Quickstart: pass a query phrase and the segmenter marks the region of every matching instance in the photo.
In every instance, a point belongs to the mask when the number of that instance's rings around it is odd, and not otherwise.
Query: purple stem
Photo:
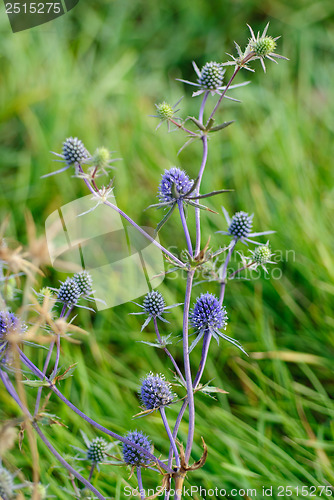
[[[96,464],[94,461],[91,466],[90,472],[89,475],[89,481],[91,481],[96,465]]]
[[[199,172],[198,177],[198,182],[197,186],[195,190],[194,196],[199,196],[200,187],[203,175],[207,160],[208,152],[207,140],[208,141],[206,134],[202,138],[203,148],[203,152],[202,161]],[[195,256],[199,254],[201,242],[201,237],[200,214],[200,209],[195,207],[196,230],[196,241]],[[197,200],[196,203],[199,204],[199,200]]]
[[[229,81],[227,85],[222,93],[213,110],[209,118],[209,122],[212,119],[221,103],[229,87],[241,68],[239,65],[237,68],[235,68],[234,72]]]
[[[203,147],[203,151],[202,160],[198,176],[198,183],[195,192],[195,196],[199,196],[200,187],[204,171],[206,165],[208,152],[207,139],[207,135],[203,135],[202,138]],[[197,256],[200,250],[201,240],[200,214],[200,209],[195,207],[196,236],[195,256]],[[199,116],[199,120],[203,125],[203,119],[205,106],[209,93],[210,92],[206,91],[203,98],[200,109]],[[197,200],[196,204],[199,204],[199,200]]]
[[[183,376],[181,371],[172,355],[166,347],[163,347],[163,349],[166,354],[172,362],[177,372],[177,373],[181,380],[184,385],[186,385],[186,382]],[[153,320],[156,334],[158,341],[162,346],[162,340],[159,331],[157,322],[156,317],[153,316]]]
[[[54,346],[55,342],[56,341],[52,341],[50,344],[47,356],[44,365],[43,370],[43,374],[45,375],[47,371],[50,361]],[[35,409],[34,413],[34,417],[38,414],[40,403],[42,392],[43,387],[39,387],[36,399]],[[59,361],[60,339],[58,334],[57,341],[57,349],[58,363]],[[60,316],[60,318],[64,317],[66,310],[66,304],[63,304],[62,310]],[[59,344],[59,348],[58,350],[58,346]],[[54,369],[54,373],[56,372]]]
[[[173,450],[175,455],[176,465],[179,469],[181,465],[178,450],[176,444],[169,426],[164,407],[162,407],[159,409],[162,419],[163,423],[167,433],[169,439]]]
[[[189,461],[194,436],[195,418],[194,396],[189,355],[188,333],[189,321],[189,315],[191,292],[194,274],[194,270],[187,271],[188,272],[184,306],[183,325],[183,343],[184,365],[186,378],[187,394],[189,405],[189,421],[188,436],[185,457],[187,464]]]
[[[41,431],[38,425],[30,413],[28,409],[24,406],[19,397],[14,387],[7,374],[0,369],[0,377],[6,389],[11,396],[22,410],[29,418],[33,427],[51,452],[60,463],[79,480],[97,496],[101,500],[105,500],[105,497],[100,494],[97,489],[93,487],[89,481],[88,481],[82,476],[64,460],[47,439]]]
[[[117,440],[118,440],[136,449],[151,460],[160,466],[161,468],[170,473],[171,471],[166,465],[152,454],[146,450],[142,447],[134,443],[126,438],[115,433],[106,428],[89,417],[69,401],[52,383],[27,357],[19,348],[18,350],[19,354],[22,361],[40,380],[46,380],[49,384],[50,388],[58,397],[61,400],[73,411],[90,424],[101,431]]]
[[[185,264],[183,263],[176,257],[164,247],[159,243],[150,235],[143,229],[139,226],[124,212],[115,205],[105,199],[104,204],[110,207],[118,213],[134,227],[145,237],[164,253],[170,257],[176,264],[181,267],[185,267]],[[88,180],[84,178],[84,181],[90,191],[91,191],[96,197],[97,193],[90,184]],[[83,173],[82,167],[79,165],[78,167],[80,172]]]
[[[180,198],[177,202],[181,220],[187,244],[188,250],[189,253],[192,258],[193,256],[193,252],[191,240],[187,224],[185,217],[184,209],[182,200]]]
[[[220,292],[219,304],[222,305],[223,303],[226,285],[226,281],[227,267],[232,255],[232,254],[237,242],[237,239],[234,239],[231,245],[227,256],[223,267],[222,276],[222,280]]]
[[[81,482],[94,494],[101,500],[106,500],[104,496],[86,479],[80,474],[69,464],[64,459],[57,451],[48,440],[44,434],[43,434],[38,425],[34,420],[32,425],[39,436],[49,450],[62,465]]]
[[[141,500],[145,500],[145,494],[143,486],[142,478],[141,473],[141,467],[137,467],[137,476],[139,491]]]

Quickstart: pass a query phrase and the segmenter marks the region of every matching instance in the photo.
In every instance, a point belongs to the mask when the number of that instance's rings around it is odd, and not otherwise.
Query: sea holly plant
[[[239,210],[232,216],[222,207],[227,226],[220,214],[201,204],[201,199],[221,196],[225,206],[229,188],[201,194],[201,182],[207,166],[209,133],[222,133],[234,120],[216,123],[218,112],[223,108],[224,98],[239,100],[226,95],[231,90],[238,92],[248,82],[234,83],[236,77],[242,69],[254,71],[256,66],[252,64],[258,60],[266,71],[264,60],[287,59],[275,53],[278,37],[268,36],[268,26],[256,36],[250,27],[251,36],[244,50],[236,43],[237,55],[227,62],[208,62],[200,69],[193,64],[198,79],[194,82],[180,80],[195,87],[194,97],[201,99],[198,116],[180,117],[180,99],[173,107],[165,101],[156,105],[156,118],[168,124],[168,129],[186,134],[187,144],[199,140],[202,145],[202,159],[197,172],[174,166],[162,172],[158,189],[158,202],[149,206],[163,212],[156,233],[166,224],[176,208],[184,236],[184,244],[174,255],[114,204],[113,181],[108,178],[112,161],[110,150],[99,146],[92,155],[81,140],[75,137],[65,139],[61,153],[56,153],[58,161],[65,163],[65,167],[42,177],[70,171],[67,182],[74,182],[72,177],[84,183],[92,195],[92,211],[102,203],[118,214],[163,252],[168,270],[158,270],[168,279],[168,272],[182,269],[182,276],[186,276],[184,302],[169,305],[158,290],[148,291],[141,304],[135,303],[131,314],[144,316],[144,322],[138,320],[138,330],[153,329],[156,336],[156,342],[144,342],[148,348],[161,348],[166,355],[166,373],[174,372],[174,384],[163,374],[148,373],[138,385],[138,396],[142,411],[136,416],[151,418],[152,412],[160,415],[169,449],[168,457],[154,446],[154,437],[143,433],[138,419],[136,427],[121,435],[93,420],[66,398],[59,388],[59,382],[74,374],[75,364],[65,369],[60,368],[61,342],[74,341],[73,335],[85,332],[75,322],[77,309],[93,302],[94,284],[88,271],[83,271],[67,278],[55,289],[48,284],[31,295],[32,316],[28,322],[20,319],[6,291],[6,285],[15,277],[32,273],[32,264],[18,250],[15,260],[0,231],[1,308],[0,315],[0,378],[5,387],[22,411],[18,424],[26,428],[33,456],[36,449],[35,436],[39,438],[67,471],[73,487],[71,494],[74,498],[105,498],[93,476],[101,466],[128,466],[137,479],[141,499],[145,498],[145,476],[147,468],[157,473],[157,487],[163,488],[165,500],[182,498],[184,481],[192,482],[192,471],[205,466],[208,450],[203,437],[203,456],[194,464],[192,454],[196,424],[195,399],[198,392],[225,392],[201,383],[213,338],[221,348],[228,345],[247,356],[246,350],[238,340],[229,336],[229,313],[224,304],[226,285],[249,268],[267,271],[273,255],[268,241],[262,239],[273,231],[253,231],[253,215]],[[97,433],[91,441],[82,433],[87,450],[77,450],[84,455],[75,459],[91,463],[87,475],[63,458],[66,450],[58,450],[49,441],[40,423],[60,424],[56,416],[47,413],[49,397],[57,398],[90,425]],[[207,210],[220,226],[221,245],[218,249],[210,248],[210,240],[203,246],[201,239],[201,210]],[[1,466],[0,477],[0,493],[5,500],[15,498],[14,475]],[[25,341],[34,346],[43,345],[45,353],[43,367],[38,367],[21,349]],[[241,244],[248,246],[248,255],[241,254],[241,265],[231,273],[229,266],[233,254]],[[171,308],[183,306],[182,338],[177,338],[178,327],[173,320]],[[29,407],[23,388],[28,386],[37,389],[34,408]],[[33,498],[41,498],[38,472],[33,472]],[[183,418],[187,423],[188,432],[186,442],[180,441],[179,430]],[[183,363],[179,364],[170,352],[170,346],[183,351]],[[172,423],[169,408],[180,404],[178,418]],[[200,365],[196,366],[191,355],[195,349],[201,349]],[[195,215],[195,228],[189,227],[188,214],[192,210]],[[160,327],[167,323],[171,333],[161,336]],[[209,281],[216,289],[214,294],[205,288]],[[227,78],[231,64],[235,69]],[[106,184],[97,180],[107,176]],[[204,289],[198,294],[196,284]],[[117,443],[122,446],[117,456]]]

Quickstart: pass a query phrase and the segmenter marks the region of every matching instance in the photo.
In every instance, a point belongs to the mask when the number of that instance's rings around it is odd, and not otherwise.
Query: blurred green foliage
[[[237,120],[234,125],[212,138],[202,192],[229,187],[236,191],[210,201],[210,207],[220,212],[222,200],[230,213],[238,209],[254,213],[255,230],[276,229],[271,241],[272,249],[282,251],[281,279],[259,279],[254,282],[231,283],[225,298],[230,320],[229,334],[239,339],[251,356],[245,360],[230,344],[213,345],[204,379],[230,392],[214,401],[200,394],[196,398],[197,415],[194,460],[201,456],[200,436],[204,436],[210,455],[204,468],[192,475],[192,482],[204,487],[257,488],[281,485],[303,486],[334,484],[333,325],[333,157],[334,3],[326,0],[270,0],[264,1],[244,0],[172,0],[164,4],[150,0],[98,0],[92,5],[82,0],[68,15],[43,26],[12,35],[3,7],[1,12],[0,98],[1,218],[10,213],[10,235],[26,243],[25,211],[30,210],[41,235],[46,217],[60,206],[87,193],[82,183],[67,172],[41,181],[40,176],[57,168],[49,151],[60,152],[63,139],[70,135],[80,137],[91,151],[103,144],[122,158],[115,172],[115,192],[118,204],[142,225],[156,225],[162,212],[142,210],[154,201],[162,170],[176,164],[195,177],[202,156],[199,142],[175,156],[185,139],[182,133],[167,134],[164,126],[155,133],[154,103],[165,100],[173,104],[183,95],[181,116],[198,113],[199,99],[191,99],[191,91],[174,78],[194,79],[191,61],[225,60],[225,52],[234,52],[233,39],[244,47],[248,38],[247,22],[257,31],[270,21],[269,34],[282,36],[277,51],[291,59],[276,66],[268,62],[265,76],[258,62],[252,64],[257,73],[241,74],[239,81],[250,79],[251,84],[232,93],[244,103],[225,102],[219,114],[222,120]],[[92,334],[80,346],[64,345],[63,364],[79,363],[74,377],[62,383],[63,392],[95,419],[121,433],[137,426],[151,435],[158,451],[167,452],[167,440],[157,414],[133,422],[132,417],[138,410],[137,392],[140,377],[150,370],[168,374],[168,364],[162,354],[136,341],[153,339],[151,328],[141,334],[137,318],[127,315],[135,306],[127,304],[93,315],[81,311],[76,322]],[[82,447],[80,428],[93,438],[94,432],[52,396],[49,409],[62,417],[68,428],[45,428],[52,442],[69,457],[74,454],[70,445]],[[66,474],[40,443],[41,480],[57,498],[67,499],[58,486],[70,487]],[[98,483],[106,496],[122,499],[124,484],[136,484],[125,468],[102,467]],[[31,457],[25,440],[22,453],[14,449],[3,460],[13,470],[20,468],[24,477],[31,478]],[[222,238],[213,232],[226,227],[222,215],[203,214],[203,242],[211,235],[212,246],[222,244]],[[161,233],[163,244],[185,246],[176,213]],[[166,279],[159,289],[169,303],[181,301],[185,283]],[[1,419],[17,415],[17,408],[1,388]],[[172,312],[172,324],[162,328],[165,333],[181,331],[181,307]],[[57,285],[58,276],[48,270],[44,284]],[[181,439],[186,439],[187,423],[181,425]],[[167,414],[174,420],[178,408],[172,407]],[[181,363],[180,346],[172,349]],[[194,289],[194,294],[207,290],[204,285]],[[199,360],[199,351],[194,352],[194,367]],[[147,485],[155,485],[149,473]]]

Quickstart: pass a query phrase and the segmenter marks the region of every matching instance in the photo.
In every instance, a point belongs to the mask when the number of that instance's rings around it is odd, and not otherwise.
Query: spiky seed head
[[[223,83],[224,76],[225,70],[222,64],[215,62],[209,62],[202,67],[198,81],[201,86],[209,90],[215,90],[221,87]]]
[[[255,56],[261,57],[265,57],[269,55],[275,51],[277,45],[275,41],[272,37],[268,36],[267,36],[259,38],[260,39],[256,40],[251,39],[249,42],[249,49],[257,55]]]
[[[243,211],[239,211],[234,214],[231,221],[230,225],[228,229],[228,233],[238,238],[246,237],[250,234],[252,227],[252,216],[249,216],[249,214]]]
[[[135,448],[130,445],[123,443],[123,459],[126,464],[137,466],[144,465],[148,464],[150,461],[144,454]],[[127,439],[135,444],[139,445],[145,449],[146,451],[151,452],[152,444],[148,437],[141,431],[134,430],[130,432],[126,435]]]
[[[140,392],[140,396],[143,403],[146,409],[152,409],[157,408],[168,405],[173,401],[174,395],[171,390],[171,384],[167,382],[162,374],[153,375],[152,371],[142,380],[142,384]]]
[[[174,113],[174,111],[173,107],[166,102],[165,101],[156,105],[157,113],[158,117],[162,120],[167,120],[173,117]]]
[[[100,148],[97,148],[94,154],[93,154],[91,162],[95,166],[99,169],[104,169],[108,167],[111,159],[110,152],[107,148],[103,147],[98,147]]]
[[[95,498],[96,498],[88,488],[84,488],[84,489],[80,491],[80,495],[79,498],[82,499],[91,500]]]
[[[107,451],[108,451],[108,444],[106,440],[100,437],[99,437],[92,440],[88,449],[87,454],[87,459],[90,460],[95,463],[103,462],[105,460]]]
[[[161,293],[157,291],[153,290],[146,295],[143,302],[143,306],[146,313],[151,316],[156,316],[160,315],[164,312],[165,306],[165,301]]]
[[[6,311],[0,311],[0,341],[2,336],[4,336],[12,331],[16,331],[21,330],[20,320],[19,319],[14,313]]]
[[[79,289],[80,293],[80,295],[86,295],[92,292],[92,278],[89,272],[85,271],[81,271],[83,272],[77,273],[73,276],[73,279],[77,285]]]
[[[64,141],[62,151],[63,157],[67,164],[71,166],[71,165],[75,165],[87,159],[89,155],[82,141],[77,138],[69,137]]]
[[[227,318],[226,309],[220,305],[216,296],[210,293],[205,293],[198,297],[194,306],[190,314],[190,321],[193,328],[199,331],[209,332],[211,330],[219,329],[226,326],[227,322]]]
[[[265,264],[269,261],[272,254],[271,255],[271,250],[269,246],[267,245],[261,245],[257,247],[256,247],[252,254],[253,254],[252,259],[254,261],[258,264],[261,265]]]
[[[167,170],[162,174],[162,178],[159,186],[158,193],[159,198],[161,202],[171,202],[183,196],[190,190],[193,185],[193,181],[189,177],[184,171],[176,167],[172,167],[171,169]]]
[[[14,486],[14,483],[12,474],[5,468],[1,466],[0,467],[0,498],[4,499],[5,500],[9,500],[12,498]]]
[[[65,304],[70,305],[75,305],[77,303],[80,296],[80,291],[79,287],[77,283],[74,279],[68,278],[67,278],[64,283],[62,283],[59,289],[57,299]]]

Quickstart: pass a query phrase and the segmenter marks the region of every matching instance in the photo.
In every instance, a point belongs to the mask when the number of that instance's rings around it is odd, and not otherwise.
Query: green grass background
[[[79,136],[90,150],[104,144],[122,158],[115,173],[117,203],[141,224],[155,226],[161,213],[142,210],[154,201],[162,170],[176,164],[195,176],[202,156],[199,142],[176,155],[185,138],[182,133],[167,134],[164,127],[155,132],[154,103],[164,100],[173,103],[183,94],[182,115],[198,113],[199,99],[174,78],[194,79],[191,61],[225,60],[225,52],[233,51],[233,39],[245,46],[248,37],[247,22],[257,31],[270,21],[270,35],[283,35],[277,50],[291,59],[276,66],[268,61],[266,76],[256,62],[256,74],[241,74],[239,81],[250,78],[251,85],[234,92],[244,103],[225,102],[219,114],[222,120],[236,120],[235,124],[210,141],[209,160],[201,190],[232,188],[236,192],[224,196],[224,203],[230,212],[240,209],[253,213],[256,230],[276,229],[277,233],[271,238],[272,249],[290,253],[279,265],[284,275],[278,280],[259,279],[253,282],[234,283],[227,289],[226,302],[230,320],[228,333],[239,339],[251,356],[245,359],[232,345],[213,345],[203,379],[230,392],[214,401],[202,395],[196,395],[196,429],[193,459],[201,457],[200,436],[204,437],[210,451],[206,466],[188,477],[192,485],[227,488],[258,488],[274,486],[273,498],[279,498],[277,486],[316,486],[334,483],[333,324],[333,227],[334,3],[326,0],[266,1],[172,0],[164,4],[149,0],[96,1],[93,6],[82,0],[70,14],[43,26],[13,35],[2,5],[1,12],[0,98],[1,218],[11,213],[9,235],[26,242],[25,210],[32,212],[39,234],[43,234],[45,218],[60,206],[88,193],[80,182],[66,173],[42,181],[39,177],[55,168],[49,150],[60,151],[62,142],[68,135]],[[77,322],[91,333],[80,346],[64,345],[63,364],[79,363],[73,378],[61,383],[63,392],[92,417],[120,434],[136,426],[150,435],[159,451],[167,453],[167,440],[157,413],[135,422],[132,417],[138,410],[137,392],[140,378],[150,370],[167,373],[169,365],[162,354],[136,341],[154,339],[151,327],[141,334],[138,318],[127,315],[135,306],[127,304],[92,315],[81,311]],[[81,446],[80,428],[93,438],[93,431],[52,396],[49,409],[60,416],[68,427],[44,428],[53,444],[70,460],[73,451],[70,445]],[[68,477],[41,443],[39,447],[41,482],[50,485],[49,492],[61,500],[69,497],[59,487],[69,487]],[[127,469],[102,466],[97,482],[105,496],[122,500],[125,484],[136,486]],[[20,469],[24,478],[31,478],[31,459],[26,439],[21,454],[17,447],[5,455],[4,462],[12,470]],[[214,232],[225,228],[222,215],[203,214],[203,242],[210,234],[216,246],[223,242]],[[166,279],[159,289],[170,304],[182,300],[185,282]],[[183,236],[176,216],[165,227],[161,236],[163,244],[184,246]],[[1,420],[18,415],[15,405],[1,388]],[[180,333],[181,308],[173,309],[171,325],[161,327],[164,333]],[[251,353],[290,351],[292,360],[258,358]],[[58,277],[50,268],[43,283],[56,286]],[[218,291],[214,285],[195,287],[193,298],[202,291]],[[167,412],[172,423],[177,416],[178,404]],[[221,199],[214,198],[209,205],[220,212]],[[180,345],[171,348],[177,359],[182,362]],[[187,422],[182,423],[180,438],[186,441]],[[145,483],[152,488],[156,483],[149,473]],[[200,358],[198,349],[192,358],[195,368]],[[33,402],[34,389],[29,390],[29,397]],[[290,498],[298,498],[296,489]]]

